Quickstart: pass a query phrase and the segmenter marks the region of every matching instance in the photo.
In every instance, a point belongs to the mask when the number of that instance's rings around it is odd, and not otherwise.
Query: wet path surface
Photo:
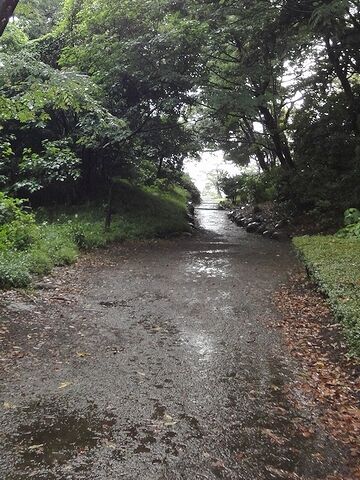
[[[21,305],[22,313],[13,314],[14,304],[9,304],[5,315],[5,325],[9,330],[15,321],[25,337],[18,340],[16,348],[26,353],[5,368],[6,376],[1,396],[2,453],[0,467],[0,478],[7,480],[37,479],[41,480],[84,479],[174,480],[229,479],[321,479],[336,472],[342,463],[341,450],[314,425],[315,413],[294,389],[296,370],[287,355],[277,330],[269,327],[277,318],[270,301],[272,293],[295,265],[288,246],[249,235],[229,222],[224,212],[205,208],[196,211],[202,229],[195,237],[127,247],[116,247],[100,254],[99,262],[84,261],[82,265],[69,268],[56,291],[44,291],[33,301]],[[296,399],[297,405],[289,401],[289,395]]]

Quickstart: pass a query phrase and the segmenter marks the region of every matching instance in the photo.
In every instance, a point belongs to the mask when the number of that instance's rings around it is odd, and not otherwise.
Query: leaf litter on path
[[[275,294],[274,303],[282,315],[282,323],[275,325],[282,329],[290,352],[300,363],[302,370],[301,380],[297,382],[299,388],[306,394],[308,401],[320,410],[320,421],[327,431],[337,440],[346,447],[349,453],[347,461],[351,472],[348,478],[329,477],[328,480],[355,480],[360,479],[360,408],[359,395],[360,391],[359,362],[348,357],[346,347],[341,332],[341,325],[335,322],[324,298],[314,287],[304,274],[296,274],[291,280],[291,285],[284,286]],[[308,435],[309,431],[302,434]]]

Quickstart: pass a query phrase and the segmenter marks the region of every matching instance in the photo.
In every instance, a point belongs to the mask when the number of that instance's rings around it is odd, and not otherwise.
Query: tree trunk
[[[105,226],[104,224],[105,231],[109,231],[109,230],[111,226],[112,216],[113,196],[113,187],[114,185],[112,179],[109,179],[108,198],[106,209],[105,220]]]
[[[6,27],[11,16],[12,16],[15,9],[18,3],[18,0],[0,0],[0,35],[1,37]]]
[[[291,152],[286,139],[285,135],[280,132],[278,125],[276,121],[268,108],[264,106],[259,106],[259,112],[263,117],[265,125],[272,139],[276,153],[282,166],[291,169],[295,167],[292,157]]]
[[[359,121],[360,115],[360,103],[354,94],[350,83],[347,77],[346,72],[341,65],[338,55],[332,46],[330,42],[330,37],[326,35],[325,41],[328,57],[341,84],[345,94],[348,104],[350,111],[350,118],[352,125],[353,131],[358,135],[360,131]]]
[[[246,119],[243,120],[243,125],[241,125],[241,127],[243,131],[249,142],[256,146],[255,155],[257,159],[259,165],[262,171],[268,171],[270,167],[269,166],[266,162],[265,154],[264,153],[261,149],[261,148],[257,146],[257,141],[254,132],[252,124]]]
[[[255,153],[257,160],[258,163],[262,171],[267,172],[265,171],[269,171],[270,168],[265,159],[265,155],[263,151],[259,148],[257,148]]]
[[[163,158],[161,157],[159,161],[159,163],[157,173],[157,178],[160,178],[162,169],[163,162]]]

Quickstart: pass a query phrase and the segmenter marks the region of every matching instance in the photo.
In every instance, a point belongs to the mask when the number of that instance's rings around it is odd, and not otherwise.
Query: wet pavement
[[[204,205],[196,211],[201,230],[193,237],[114,247],[100,253],[96,262],[88,259],[53,276],[53,281],[64,279],[54,291],[41,291],[20,304],[18,313],[14,315],[14,301],[2,312],[5,328],[22,333],[13,349],[24,353],[5,365],[5,376],[1,393],[1,438],[3,447],[0,463],[0,478],[5,480],[120,479],[136,480],[295,479],[323,479],[342,470],[343,452],[317,425],[317,412],[296,388],[297,367],[289,358],[278,331],[270,326],[278,319],[271,302],[272,293],[294,267],[295,261],[288,245],[248,234],[228,221],[225,213]]]

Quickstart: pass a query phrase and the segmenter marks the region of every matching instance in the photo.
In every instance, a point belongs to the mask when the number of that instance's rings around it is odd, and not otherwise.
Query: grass
[[[360,358],[360,240],[350,238],[340,238],[332,236],[305,236],[296,238],[293,241],[296,249],[312,277],[327,296],[336,318],[342,322],[351,353]]]
[[[188,200],[188,195],[186,191],[178,187],[166,192],[148,188],[136,188],[125,182],[117,184],[114,195],[114,212],[111,226],[108,231],[104,231],[104,207],[94,203],[70,208],[66,210],[54,209],[46,210],[42,209],[37,215],[36,234],[32,243],[22,250],[11,247],[0,248],[0,288],[26,287],[30,284],[34,275],[43,275],[49,273],[54,266],[60,266],[74,263],[81,250],[105,247],[109,242],[160,237],[164,237],[175,232],[190,231],[186,218],[186,204]]]

